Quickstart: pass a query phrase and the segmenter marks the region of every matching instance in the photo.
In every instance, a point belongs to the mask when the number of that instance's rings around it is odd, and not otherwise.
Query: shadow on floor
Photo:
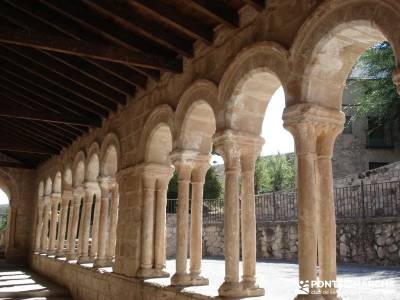
[[[4,260],[0,260],[0,299],[29,299],[42,300],[46,299],[51,300],[72,300],[69,291],[65,288],[58,285],[48,279],[36,274],[32,273],[22,266],[18,265],[8,264]]]

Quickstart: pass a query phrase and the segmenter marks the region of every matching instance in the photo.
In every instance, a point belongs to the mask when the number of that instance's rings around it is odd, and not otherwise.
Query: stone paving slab
[[[21,266],[11,265],[0,261],[0,299],[25,299],[40,300],[44,299],[53,300],[71,300],[69,291],[65,288],[56,284],[48,279],[33,273]]]
[[[400,267],[381,267],[367,266],[345,265],[338,265],[338,278],[340,291],[339,293],[344,300],[400,300]],[[294,298],[298,290],[298,265],[294,263],[275,261],[259,261],[257,264],[257,281],[266,291],[266,296],[253,299],[289,300]],[[218,296],[218,287],[222,284],[224,276],[224,261],[216,259],[205,259],[203,262],[203,276],[210,278],[210,286],[190,287],[183,289],[183,291],[204,294],[210,296]],[[166,286],[170,284],[170,278],[152,279],[147,281]],[[175,260],[171,259],[167,261],[167,270],[172,276],[175,269]]]

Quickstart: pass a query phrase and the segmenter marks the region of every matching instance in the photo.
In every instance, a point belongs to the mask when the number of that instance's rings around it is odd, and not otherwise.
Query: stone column
[[[263,142],[259,142],[255,141],[254,147],[248,147],[247,151],[243,151],[240,159],[241,163],[241,225],[243,272],[243,284],[246,288],[257,289],[256,282],[256,218],[255,207],[254,184],[255,162],[261,150]]]
[[[61,193],[53,193],[50,200],[51,204],[51,213],[50,226],[49,245],[49,249],[47,253],[49,255],[53,255],[55,254],[56,246],[57,223],[58,215],[58,206],[61,200]]]
[[[262,138],[248,133],[230,130],[215,134],[214,143],[217,150],[223,157],[225,165],[225,184],[224,207],[224,230],[225,278],[224,282],[219,289],[219,295],[225,297],[236,297],[236,298],[261,296],[265,294],[264,289],[257,287],[255,280],[255,237],[256,233],[255,218],[254,195],[254,168],[255,160],[264,142]],[[240,283],[239,281],[240,219],[242,226],[242,248],[244,272],[243,279]],[[240,210],[239,197],[239,189],[240,185],[239,181],[241,166],[243,167],[242,180],[242,206]]]
[[[118,218],[119,196],[117,183],[115,182],[113,185],[111,193],[111,200],[110,217],[109,236],[106,256],[109,263],[112,264],[114,260],[115,256],[116,239],[116,235]]]
[[[194,167],[192,173],[192,192],[191,213],[190,236],[190,269],[191,285],[208,285],[209,283],[208,279],[201,276],[202,246],[203,212],[203,191],[206,174],[210,166],[209,160],[211,159],[209,155],[204,155],[204,161],[199,160],[194,163]]]
[[[165,165],[165,174],[163,173],[159,174],[156,183],[156,199],[155,218],[157,221],[155,225],[154,242],[154,267],[157,277],[169,277],[168,273],[164,271],[166,258],[166,215],[167,195],[168,185],[173,173],[173,168]]]
[[[240,293],[239,272],[239,253],[240,233],[239,210],[240,212],[239,198],[240,154],[232,139],[221,136],[215,139],[214,144],[217,150],[224,157],[225,175],[224,211],[224,245],[225,267],[225,275],[224,282],[218,290],[220,296],[233,297]]]
[[[80,211],[81,201],[84,196],[84,190],[82,186],[78,186],[74,188],[73,193],[73,200],[70,211],[72,212],[72,216],[70,217],[71,225],[68,240],[68,248],[67,259],[70,260],[74,260],[77,258],[76,247],[76,241],[78,229],[79,221],[79,215]]]
[[[71,190],[65,190],[62,194],[61,206],[61,210],[60,215],[61,215],[59,227],[58,238],[58,242],[56,254],[56,257],[64,257],[65,255],[64,247],[66,230],[67,228],[67,220],[68,208],[70,203],[73,199],[73,195]]]
[[[171,279],[171,285],[184,286],[191,282],[190,276],[187,272],[188,237],[188,236],[189,190],[192,168],[192,164],[183,158],[179,158],[174,160],[173,160],[177,171],[178,179],[178,207],[177,211],[176,246],[176,272]]]
[[[325,108],[310,104],[300,104],[285,109],[284,116],[284,126],[291,132],[294,137],[296,147],[297,167],[298,202],[298,229],[299,249],[298,253],[299,261],[299,281],[312,281],[317,279],[317,252],[324,269],[321,274],[325,278],[336,278],[336,247],[332,249],[335,244],[335,214],[333,204],[332,175],[329,151],[333,149],[334,138],[320,133],[325,131],[327,124],[335,124],[343,127],[344,121],[344,115],[336,110]],[[319,290],[313,289],[311,293],[320,294]],[[299,295],[297,299],[304,299],[305,295]],[[325,201],[323,210],[320,204]],[[327,256],[332,255],[333,259]]]
[[[99,225],[101,206],[101,191],[99,186],[96,182],[97,186],[96,193],[95,192],[96,198],[95,203],[93,220],[92,229],[92,238],[90,250],[90,257],[93,262],[96,259],[98,251],[98,243],[99,229]]]
[[[35,238],[35,242],[34,253],[39,253],[41,248],[41,236],[43,228],[43,215],[44,205],[44,201],[42,197],[39,197],[37,217],[37,222]]]
[[[141,266],[138,272],[138,277],[147,278],[153,277],[153,265],[154,235],[154,211],[155,189],[156,176],[151,172],[147,172],[143,168],[142,181],[142,188],[143,192],[142,201],[142,228],[141,235],[142,233],[141,244]]]
[[[86,263],[90,262],[89,251],[89,242],[90,224],[93,201],[93,198],[97,187],[97,183],[85,182],[85,195],[82,208],[81,222],[79,238],[79,247],[80,249],[78,261],[79,264]]]
[[[318,248],[319,280],[326,281],[336,282],[336,220],[333,189],[332,156],[334,148],[334,144],[337,137],[343,130],[343,123],[329,125],[322,124],[319,129],[320,133],[317,143],[318,165],[319,203],[318,209],[319,215]],[[330,295],[331,299],[336,295],[336,288],[328,288],[322,288],[321,293],[325,295]]]
[[[104,177],[100,179],[101,197],[101,205],[99,225],[98,246],[98,254],[94,264],[95,267],[102,267],[109,266],[106,255],[109,223],[109,203],[111,190],[111,186],[113,182],[112,178]]]
[[[50,197],[51,196],[47,195],[43,197],[44,204],[43,213],[43,221],[41,237],[41,246],[40,253],[45,254],[47,254],[48,248],[48,235],[49,227],[50,207]]]

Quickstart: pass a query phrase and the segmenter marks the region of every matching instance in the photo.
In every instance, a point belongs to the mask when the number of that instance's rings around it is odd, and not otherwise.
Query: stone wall
[[[379,265],[400,265],[400,218],[383,218],[381,219],[367,219],[362,221],[346,220],[337,222],[337,261],[345,263],[355,263]],[[259,222],[257,225],[257,258],[263,258],[293,260],[297,259],[298,241],[297,232],[297,222]],[[224,257],[224,242],[223,223],[214,223],[212,224],[205,224],[203,228],[203,257]],[[176,239],[174,234],[175,230],[174,215],[168,215],[169,220],[167,229],[168,235],[167,248],[169,257],[175,256],[175,247]]]
[[[208,300],[213,298],[193,293],[181,292],[177,289],[170,287],[166,287],[162,288],[158,285],[144,282],[140,280],[123,276],[117,274],[78,265],[40,255],[33,255],[31,259],[31,266],[33,270],[53,280],[64,287],[68,288],[74,300],[110,300],[133,299],[147,300],[162,299],[173,299],[175,300],[196,299]]]

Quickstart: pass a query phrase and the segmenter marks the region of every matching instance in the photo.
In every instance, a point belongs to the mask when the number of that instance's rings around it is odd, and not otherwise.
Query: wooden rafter
[[[182,72],[182,61],[171,57],[167,57],[143,53],[130,50],[120,47],[102,45],[55,36],[46,35],[38,33],[2,28],[0,29],[0,42],[8,44],[18,45],[28,47],[66,54],[81,57],[86,57],[106,61],[129,65],[174,72]]]
[[[221,2],[213,0],[190,0],[187,4],[192,6],[206,15],[211,18],[232,28],[237,28],[239,25],[239,16],[237,11],[224,4]]]
[[[101,118],[92,118],[84,117],[80,118],[72,115],[65,114],[55,114],[55,113],[39,111],[24,109],[20,107],[8,107],[4,105],[1,105],[0,113],[0,117],[5,117],[10,118],[32,120],[44,122],[56,123],[61,124],[68,124],[84,126],[91,127],[101,127]]]

